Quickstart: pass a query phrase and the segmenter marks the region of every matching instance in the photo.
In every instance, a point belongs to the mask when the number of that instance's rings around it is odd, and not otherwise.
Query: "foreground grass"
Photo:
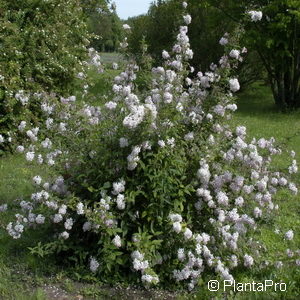
[[[71,270],[64,270],[53,264],[53,260],[31,256],[27,248],[35,245],[34,241],[47,236],[47,232],[43,231],[36,232],[32,231],[26,235],[21,240],[15,241],[8,237],[3,227],[13,218],[13,213],[6,213],[0,213],[0,299],[32,300],[53,299],[55,293],[49,292],[50,287],[62,294],[60,299],[78,299],[82,296],[86,299],[148,299],[152,297],[158,299],[172,299],[176,295],[163,294],[151,294],[136,290],[132,293],[128,292],[124,293],[124,289],[108,289],[104,287],[99,288],[99,284],[80,284],[75,280],[70,279]],[[267,87],[255,84],[240,95],[238,101],[238,111],[231,121],[231,125],[246,125],[250,137],[275,137],[279,142],[284,143],[289,150],[300,150],[300,112],[285,114],[279,112],[275,109],[270,91]],[[300,239],[299,235],[300,223],[300,202],[299,196],[294,197],[284,191],[277,197],[280,209],[272,222],[266,220],[259,237],[269,250],[264,257],[272,262],[283,260],[282,253],[292,245],[283,239],[283,234],[292,228],[295,233],[295,238],[292,244],[300,249]],[[12,155],[0,159],[0,204],[8,203],[11,210],[15,208],[14,200],[20,197],[28,198],[33,191],[31,180],[34,175],[39,174],[47,177],[47,170],[30,166],[24,159],[22,155]],[[265,280],[282,281],[287,284],[287,292],[253,293],[248,292],[240,293],[226,293],[226,299],[296,299],[300,292],[300,268],[292,264],[287,264],[282,268],[277,269],[272,266],[264,271],[255,269],[250,272],[239,271],[236,280],[240,282],[261,282]],[[101,101],[101,97],[109,90],[108,83],[117,72],[112,70],[105,75],[104,80],[100,80],[97,75],[93,75],[90,90],[95,96],[95,105]],[[195,294],[187,296],[176,296],[180,299],[192,298],[203,299],[225,299],[224,293],[210,293],[207,289],[207,281],[216,278],[212,277],[203,282],[200,291]],[[282,157],[274,162],[277,167],[287,167],[287,163],[290,159],[287,153],[283,153]],[[274,229],[280,229],[279,234],[275,234]],[[296,179],[299,186],[300,180],[299,175]],[[300,153],[297,153],[297,160],[300,160]]]

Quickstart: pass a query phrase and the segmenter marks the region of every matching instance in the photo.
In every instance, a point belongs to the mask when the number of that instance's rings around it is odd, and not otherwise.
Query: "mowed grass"
[[[0,299],[14,299],[19,300],[40,299],[46,299],[44,292],[37,288],[48,282],[50,277],[61,279],[61,274],[67,274],[57,266],[54,266],[52,260],[33,257],[27,248],[36,245],[36,241],[43,238],[47,233],[43,231],[37,232],[31,231],[20,240],[15,241],[8,237],[4,228],[9,221],[13,220],[16,207],[15,200],[21,198],[25,200],[29,198],[34,189],[31,183],[32,177],[38,174],[46,178],[48,171],[39,167],[33,167],[20,155],[14,154],[0,158],[0,205],[8,202],[11,212],[0,213]],[[246,125],[250,141],[253,136],[258,139],[262,137],[268,138],[273,137],[280,143],[285,143],[288,150],[296,150],[296,159],[300,160],[300,112],[294,112],[286,114],[277,111],[274,105],[271,93],[269,88],[257,83],[238,95],[238,109],[230,123],[235,126],[240,125]],[[281,259],[284,263],[286,259],[282,254],[289,248],[300,248],[300,238],[299,234],[300,224],[300,196],[293,196],[286,191],[282,191],[276,199],[280,207],[273,221],[266,220],[259,237],[269,250],[262,255],[267,259],[273,262]],[[246,292],[237,294],[233,293],[225,296],[229,299],[296,299],[300,292],[300,267],[296,267],[294,263],[286,263],[283,268],[278,269],[271,267],[263,271],[255,268],[251,271],[241,271],[236,278],[240,282],[260,282],[271,279],[275,282],[284,281],[289,289],[284,293],[272,292],[268,294]],[[92,78],[90,90],[94,97],[92,105],[103,103],[104,94],[110,90],[109,83],[118,71],[110,70],[104,75],[91,74]],[[201,291],[194,296],[198,299],[224,299],[223,293],[209,293],[205,281]],[[287,168],[291,159],[286,151],[274,163],[275,167]],[[283,239],[284,233],[291,229],[295,231],[295,239],[290,242]],[[296,183],[300,186],[300,179],[298,174],[295,179]],[[274,229],[280,229],[279,234],[274,233]],[[214,279],[213,274],[207,280]]]

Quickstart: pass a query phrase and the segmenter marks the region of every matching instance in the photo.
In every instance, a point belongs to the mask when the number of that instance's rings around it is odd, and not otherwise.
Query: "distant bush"
[[[72,90],[74,80],[81,67],[81,62],[86,56],[86,47],[88,43],[88,37],[82,8],[77,0],[68,0],[64,1],[56,0],[45,1],[41,0],[1,0],[0,5],[0,131],[6,142],[10,140],[7,132],[13,132],[22,120],[35,123],[39,120],[41,115],[40,108],[41,100],[35,93],[46,93],[66,95]],[[0,143],[0,149],[3,148],[4,143]]]
[[[119,49],[120,43],[122,36],[122,27],[121,21],[116,13],[114,6],[112,4],[112,8],[110,9],[107,8],[102,10],[97,9],[88,13],[88,30],[95,36],[91,40],[91,46],[95,48],[97,51],[106,52],[114,52]]]

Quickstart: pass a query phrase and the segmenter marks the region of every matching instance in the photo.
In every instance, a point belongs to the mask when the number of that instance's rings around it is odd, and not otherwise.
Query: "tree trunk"
[[[272,83],[271,82],[271,87],[273,95],[275,102],[279,109],[284,110],[292,110],[296,109],[300,107],[300,98],[299,87],[300,83],[299,76],[292,78],[291,77],[289,72],[284,73],[282,72],[278,77],[278,79]]]

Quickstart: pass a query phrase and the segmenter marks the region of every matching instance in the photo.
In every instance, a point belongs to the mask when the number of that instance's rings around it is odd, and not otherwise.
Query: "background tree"
[[[129,20],[133,28],[129,41],[131,53],[137,53],[142,36],[148,45],[148,52],[154,57],[158,64],[161,60],[161,48],[169,50],[172,46],[177,34],[174,30],[181,21],[181,11],[182,1],[178,0],[161,1],[151,4],[147,16],[140,16]],[[223,48],[218,43],[219,39],[225,31],[230,31],[233,27],[233,23],[229,18],[225,18],[218,9],[208,5],[206,2],[197,0],[189,0],[188,12],[192,15],[193,21],[189,28],[189,34],[192,48],[195,49],[192,63],[202,69],[207,69],[212,62],[217,60],[223,52]]]
[[[106,10],[110,1],[111,0],[80,0],[80,4],[83,9],[86,16],[88,16],[93,13],[93,12],[98,11]]]
[[[110,8],[106,5],[100,5],[94,9],[88,9],[88,27],[90,32],[95,36],[91,41],[91,46],[95,48],[96,50],[104,52],[108,52],[117,51],[120,42],[122,37],[122,23],[116,12],[114,4]]]
[[[233,32],[237,26],[237,22],[217,7],[210,4],[203,0],[190,0],[187,10],[194,20],[189,27],[189,34],[191,46],[194,50],[194,57],[191,63],[199,70],[205,71],[209,69],[212,62],[217,63],[222,55],[224,50],[222,46],[217,43],[225,32]],[[148,47],[148,51],[154,59],[155,64],[161,63],[161,49],[170,50],[176,37],[174,30],[181,21],[181,9],[182,1],[178,0],[168,0],[164,1],[158,1],[151,5],[147,14],[130,19],[128,21],[132,27],[132,33],[129,39],[129,51],[138,58],[142,55],[142,50],[140,46],[142,40],[144,40]],[[263,67],[258,56],[250,52],[237,71],[241,84],[243,87],[263,77]]]
[[[142,55],[142,49],[141,47],[144,40],[144,43],[149,43],[149,40],[148,35],[149,37],[148,31],[150,28],[150,19],[148,15],[141,15],[136,17],[130,18],[126,21],[131,27],[131,32],[128,38],[129,47],[128,48],[129,52],[136,55],[138,57],[141,53]]]
[[[260,59],[268,74],[269,81],[272,89],[274,100],[278,107],[284,110],[289,109],[300,108],[300,1],[294,0],[274,0],[270,1],[262,0],[242,1],[220,0],[207,0],[208,4],[219,9],[224,15],[230,18],[237,23],[245,25],[245,37],[244,41],[250,51],[254,51]],[[251,21],[250,15],[245,19],[245,12],[253,9],[262,11],[263,15],[262,19],[259,23]]]

